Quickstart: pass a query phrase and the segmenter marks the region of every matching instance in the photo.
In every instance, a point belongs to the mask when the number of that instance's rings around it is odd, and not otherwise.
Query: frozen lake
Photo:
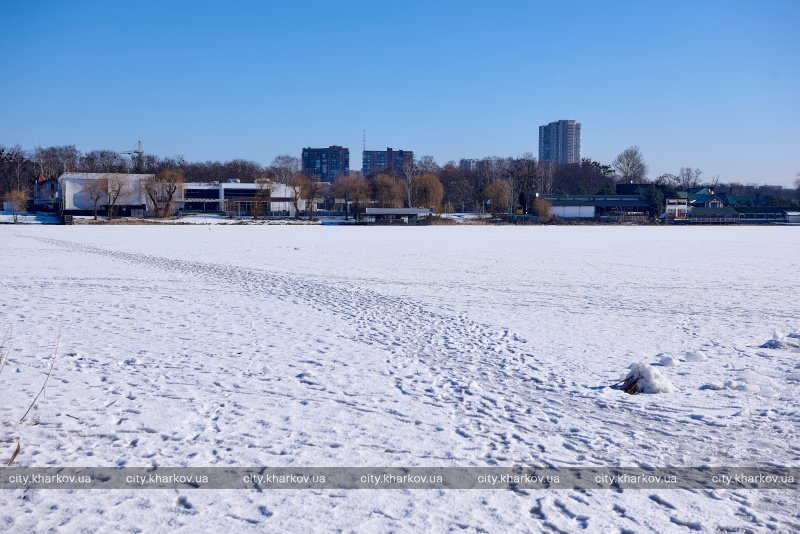
[[[0,458],[5,464],[19,438],[18,466],[191,466],[246,465],[297,466],[731,466],[800,465],[800,352],[787,334],[800,332],[800,227],[535,227],[105,226],[43,227],[0,225],[0,336],[13,326],[10,360],[0,374]],[[362,530],[621,531],[800,529],[797,492],[706,490],[493,491],[385,490],[226,491],[128,490],[67,492],[10,490],[0,493],[0,529],[127,530],[185,526],[188,530]],[[635,361],[655,364],[671,356],[675,365],[653,365],[678,391],[634,397],[609,388]],[[58,357],[47,391],[31,413],[35,424],[17,422],[40,387],[49,366],[60,320],[63,324]],[[774,337],[787,343],[781,348],[760,348]]]

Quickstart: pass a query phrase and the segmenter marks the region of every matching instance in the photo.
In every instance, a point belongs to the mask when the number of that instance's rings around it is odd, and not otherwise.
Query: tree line
[[[171,191],[173,182],[214,182],[234,178],[246,183],[275,182],[296,186],[302,198],[324,198],[328,202],[338,198],[357,207],[369,202],[380,207],[429,207],[445,211],[514,212],[537,213],[537,200],[541,195],[560,194],[615,194],[617,183],[651,184],[657,187],[642,189],[642,195],[657,211],[663,204],[663,197],[677,191],[706,184],[722,192],[771,196],[781,202],[797,202],[800,198],[800,176],[794,190],[773,186],[722,182],[718,176],[703,183],[701,169],[682,167],[675,173],[648,178],[648,168],[641,150],[635,145],[621,152],[610,165],[586,158],[576,165],[537,161],[530,152],[517,157],[452,160],[440,166],[430,155],[406,162],[392,174],[380,173],[364,177],[357,173],[339,177],[334,184],[320,184],[311,177],[302,174],[300,159],[290,155],[279,155],[267,166],[248,160],[189,162],[181,156],[165,157],[133,151],[123,153],[110,150],[79,151],[74,145],[43,147],[27,150],[18,146],[0,147],[0,193],[4,196],[17,191],[29,193],[35,180],[40,177],[55,178],[66,172],[151,174],[162,177],[169,171],[172,178],[158,182],[158,191]],[[173,198],[174,192],[165,196]]]

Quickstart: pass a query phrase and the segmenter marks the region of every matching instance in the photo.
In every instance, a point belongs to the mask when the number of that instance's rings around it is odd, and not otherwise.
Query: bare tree
[[[413,195],[413,183],[414,177],[419,173],[417,163],[414,158],[403,159],[400,171],[401,182],[403,189],[406,204],[409,208],[413,207],[414,202]]]
[[[15,145],[8,150],[7,155],[11,168],[13,179],[13,189],[19,190],[24,189],[22,176],[25,166],[28,161],[28,155],[22,148],[20,145]]]
[[[88,180],[84,189],[87,195],[93,204],[93,208],[94,220],[97,220],[98,205],[101,200],[108,198],[108,180],[105,176],[98,179]]]
[[[317,178],[309,176],[305,184],[304,196],[306,200],[306,206],[309,218],[313,220],[315,216],[316,208],[316,199],[321,190],[324,185],[315,179]]]
[[[654,181],[655,184],[673,188],[676,188],[680,187],[680,178],[674,174],[666,173],[656,178]]]
[[[80,151],[73,145],[64,145],[66,146],[55,147],[56,158],[60,166],[60,173],[66,173],[74,171],[77,167],[80,156]]]
[[[80,156],[78,166],[81,172],[105,173],[120,172],[126,170],[127,164],[120,154],[114,151],[108,150],[94,150]]]
[[[440,211],[444,194],[444,190],[441,182],[435,174],[431,173],[425,173],[414,178],[413,184],[415,200],[418,206],[422,206]]]
[[[794,185],[796,196],[797,201],[800,202],[800,173],[796,173],[796,178],[794,182]]]
[[[533,200],[532,205],[532,213],[538,217],[540,221],[549,221],[551,218],[551,205],[548,201],[540,197],[538,197]]]
[[[513,192],[510,181],[505,178],[494,178],[485,187],[483,191],[483,197],[486,203],[489,204],[491,213],[495,216],[502,213],[507,213],[511,211],[512,207],[512,200]]]
[[[247,183],[253,183],[264,176],[264,170],[258,163],[242,159],[234,159],[223,164],[223,168],[224,178],[235,178]]]
[[[7,149],[0,145],[0,179],[2,179],[2,188],[0,188],[0,192],[6,192],[13,189],[12,184],[11,159]]]
[[[301,171],[301,164],[300,159],[289,155],[280,155],[274,158],[270,166],[271,171],[274,173],[276,181],[282,184],[288,184],[293,177]]]
[[[443,211],[447,212],[462,211],[466,211],[468,205],[472,208],[473,202],[473,194],[475,173],[469,168],[464,160],[462,160],[463,165],[451,161],[446,163],[441,169],[438,176],[443,185],[445,194],[443,202]]]
[[[305,175],[301,173],[296,173],[290,180],[289,185],[292,190],[292,195],[291,200],[295,210],[295,218],[299,218],[301,213],[300,204],[304,197],[304,193],[307,191],[308,187],[309,178]]]
[[[184,183],[184,179],[183,172],[179,169],[166,168],[160,171],[156,174],[143,180],[142,185],[153,206],[155,218],[160,218],[167,217],[173,213],[177,199],[177,195]]]
[[[551,194],[554,186],[556,171],[556,163],[551,161],[539,161],[538,166],[537,179],[538,177],[537,190],[540,194]]]
[[[487,199],[484,196],[484,192],[487,185],[492,182],[507,176],[508,170],[510,166],[510,159],[493,156],[481,160],[476,164],[477,171],[476,194],[479,201],[482,200],[480,204],[481,212],[483,209],[484,203]]]
[[[440,168],[433,157],[434,156],[428,155],[424,155],[417,161],[416,165],[419,174],[423,174],[427,173],[432,174],[438,174]]]
[[[337,195],[344,199],[346,208],[346,220],[348,216],[347,210],[350,202],[352,201],[354,206],[354,217],[356,216],[361,205],[369,196],[370,189],[368,181],[364,178],[360,176],[349,176],[339,178],[336,182],[334,187]]]
[[[523,210],[527,210],[529,204],[534,197],[535,193],[540,192],[537,188],[537,164],[531,153],[527,153],[512,161],[510,169],[510,176],[513,192],[514,204],[520,202],[522,206]]]
[[[127,175],[119,173],[106,174],[105,178],[108,184],[108,219],[112,220],[115,212],[117,203],[120,198],[125,196],[131,192],[131,188],[128,180]]]
[[[13,216],[13,222],[18,223],[18,214],[27,210],[27,208],[29,197],[27,190],[21,189],[18,189],[7,192],[4,196],[4,201],[10,206]]]
[[[42,175],[46,178],[52,178],[56,176],[61,167],[58,155],[57,147],[52,147],[44,148],[40,146],[34,149],[33,155],[40,175]]]
[[[624,181],[633,182],[637,182],[645,179],[647,172],[647,167],[642,154],[638,146],[631,146],[618,155],[612,164]]]
[[[25,154],[18,145],[16,146],[7,148],[0,146],[0,178],[2,181],[0,184],[0,193],[21,189],[22,182],[21,177],[23,166],[26,160]]]
[[[257,189],[253,201],[252,215],[254,220],[258,220],[260,218],[264,211],[271,212],[272,183],[265,179],[256,180]]]
[[[395,208],[402,205],[404,190],[400,181],[387,174],[376,174],[372,179],[374,192],[374,198],[380,207],[389,208]]]
[[[678,173],[678,177],[680,185],[683,189],[686,189],[699,186],[700,182],[700,176],[703,172],[698,168],[693,169],[688,167],[682,167]]]

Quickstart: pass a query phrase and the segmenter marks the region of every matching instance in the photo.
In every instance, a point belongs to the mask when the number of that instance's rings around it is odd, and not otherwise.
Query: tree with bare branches
[[[444,195],[444,190],[441,182],[435,174],[431,173],[426,173],[415,177],[413,182],[414,198],[417,206],[431,208],[441,212],[441,205]]]
[[[551,218],[551,204],[545,199],[540,197],[536,197],[532,203],[532,213],[538,217],[540,221],[549,221]]]
[[[614,161],[613,166],[621,176],[621,179],[627,182],[638,182],[644,179],[647,173],[647,166],[644,161],[642,153],[638,146],[631,146],[618,155]]]
[[[418,168],[417,163],[414,158],[407,158],[409,159],[404,159],[400,170],[401,184],[403,188],[405,202],[407,207],[413,207],[414,202],[413,195],[413,182],[415,177],[418,173]]]
[[[263,178],[256,181],[257,188],[253,200],[252,214],[254,220],[258,220],[265,211],[270,213],[271,209],[272,181],[270,183],[267,179]]]
[[[355,219],[361,206],[369,197],[370,190],[369,183],[365,178],[358,176],[347,176],[345,177],[340,177],[336,182],[334,187],[337,195],[345,200],[346,220],[349,216],[349,204],[353,202],[353,212]]]
[[[385,173],[381,173],[376,175],[372,178],[372,182],[374,194],[374,199],[378,204],[379,207],[388,208],[394,208],[402,206],[404,189],[399,180]]]
[[[151,176],[144,179],[142,185],[153,206],[155,218],[163,218],[169,216],[174,212],[177,201],[177,195],[184,183],[184,178],[182,170],[171,168],[166,168]]]
[[[93,208],[94,220],[97,220],[98,216],[98,205],[101,200],[108,198],[108,181],[106,177],[103,177],[98,179],[88,180],[84,188],[84,191],[92,202]]]
[[[514,204],[520,203],[524,211],[527,210],[529,203],[533,200],[534,196],[537,192],[542,193],[538,190],[537,175],[537,163],[531,153],[525,153],[520,157],[513,160],[510,167],[510,176],[513,192]],[[517,206],[512,206],[512,209]]]
[[[316,201],[322,190],[324,184],[320,182],[314,176],[309,176],[305,182],[305,188],[303,192],[303,195],[306,201],[306,209],[310,220],[315,219],[316,207]]]
[[[289,186],[291,187],[292,191],[291,201],[295,209],[295,218],[299,218],[301,213],[300,204],[303,199],[304,199],[305,193],[308,189],[310,180],[307,176],[301,173],[297,173],[293,175],[289,181]]]
[[[698,168],[683,167],[679,170],[678,177],[680,185],[684,190],[690,188],[700,186],[700,176],[703,172]]]
[[[274,158],[270,166],[270,169],[274,174],[276,181],[281,184],[289,184],[292,178],[301,171],[301,163],[299,158],[284,154]]]
[[[23,189],[16,189],[6,193],[3,197],[5,203],[7,203],[11,210],[13,215],[13,221],[16,225],[18,221],[18,213],[26,211],[29,199],[29,195],[27,191]]]
[[[121,197],[128,195],[132,191],[127,176],[127,175],[119,173],[111,173],[103,177],[107,180],[108,188],[108,219],[112,220],[115,213],[117,203]]]
[[[495,178],[490,181],[483,190],[483,197],[486,203],[490,205],[490,210],[493,216],[510,212],[513,204],[512,200],[513,194],[513,190],[510,181],[505,178]]]

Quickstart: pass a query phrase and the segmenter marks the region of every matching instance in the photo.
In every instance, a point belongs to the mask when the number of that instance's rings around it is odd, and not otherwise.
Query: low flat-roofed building
[[[591,219],[620,221],[625,220],[635,221],[646,220],[648,203],[640,199],[638,195],[545,195],[541,197],[550,204],[550,216],[566,219]]]
[[[428,224],[432,215],[434,214],[434,210],[429,208],[366,208],[365,212],[359,216],[359,221],[369,224],[408,224],[412,225],[419,224]]]
[[[289,185],[272,182],[244,183],[230,181],[228,182],[189,182],[184,184],[179,204],[181,212],[206,212],[225,213],[239,215],[251,215],[255,212],[266,215],[296,215],[295,201],[301,211],[305,210],[305,200],[301,198],[296,198],[297,189]]]
[[[737,224],[740,220],[739,214],[733,207],[698,207],[690,209],[686,219],[693,224]]]

